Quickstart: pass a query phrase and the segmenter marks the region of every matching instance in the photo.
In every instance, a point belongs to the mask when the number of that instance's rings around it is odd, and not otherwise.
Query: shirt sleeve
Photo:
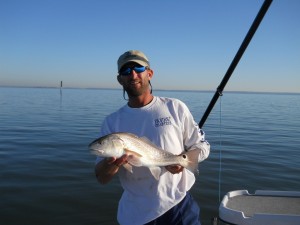
[[[195,122],[193,117],[191,113],[188,108],[184,105],[185,111],[185,116],[183,122],[183,126],[184,146],[186,151],[197,148],[201,150],[198,160],[200,162],[204,160],[209,156],[210,150],[210,144],[206,141],[205,136],[205,132],[201,129],[199,127],[197,123]]]

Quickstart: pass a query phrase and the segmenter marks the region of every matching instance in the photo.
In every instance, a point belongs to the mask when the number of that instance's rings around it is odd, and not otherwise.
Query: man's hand
[[[97,178],[97,179],[101,184],[105,184],[109,182],[112,178],[118,171],[120,167],[121,166],[127,163],[127,161],[128,155],[125,154],[119,158],[113,157],[104,159],[97,164],[96,163],[95,170],[95,174]]]
[[[170,165],[165,167],[169,172],[173,174],[177,174],[183,171],[184,167],[183,167],[179,165]]]
[[[114,157],[108,158],[106,160],[107,164],[110,165],[114,165],[118,167],[120,167],[125,164],[129,162],[127,160],[128,156],[129,155],[125,154],[119,158]]]

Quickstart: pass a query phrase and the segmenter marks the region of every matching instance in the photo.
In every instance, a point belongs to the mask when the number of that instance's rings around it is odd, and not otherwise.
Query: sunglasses
[[[145,71],[148,68],[145,66],[135,66],[133,67],[125,67],[120,70],[119,74],[123,76],[128,76],[132,73],[133,69],[136,73],[141,73]]]

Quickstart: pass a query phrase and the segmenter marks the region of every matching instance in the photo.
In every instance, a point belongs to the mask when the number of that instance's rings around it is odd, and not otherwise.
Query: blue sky
[[[121,88],[116,80],[117,68],[116,61],[120,54],[130,49],[139,49],[146,53],[154,70],[153,87],[157,89],[215,90],[222,79],[263,3],[263,0],[154,0],[150,1],[134,0],[27,0],[0,0],[0,86],[28,86],[57,87],[62,79],[65,87],[96,88]],[[300,0],[274,0],[227,85],[224,91],[300,92]]]

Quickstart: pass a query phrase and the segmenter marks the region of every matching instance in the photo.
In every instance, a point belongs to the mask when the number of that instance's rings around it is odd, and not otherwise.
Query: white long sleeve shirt
[[[205,140],[204,134],[198,127],[186,105],[179,100],[175,99],[160,97],[154,97],[151,103],[141,108],[130,108],[127,104],[110,115],[104,120],[101,130],[101,136],[115,132],[127,132],[132,133],[140,137],[146,137],[155,144],[163,149],[172,153],[178,155],[187,150],[195,148],[202,149],[198,161],[200,162],[208,157],[210,150],[210,146]],[[172,174],[163,167],[159,180],[155,179],[147,167],[133,167],[133,174],[121,167],[119,171],[119,178],[124,191],[120,200],[118,210],[118,220],[121,225],[139,225],[147,223],[163,214],[182,200],[185,196],[187,191],[191,188],[195,181],[195,175],[185,168],[182,173],[176,174]],[[102,160],[99,157],[97,161]]]

